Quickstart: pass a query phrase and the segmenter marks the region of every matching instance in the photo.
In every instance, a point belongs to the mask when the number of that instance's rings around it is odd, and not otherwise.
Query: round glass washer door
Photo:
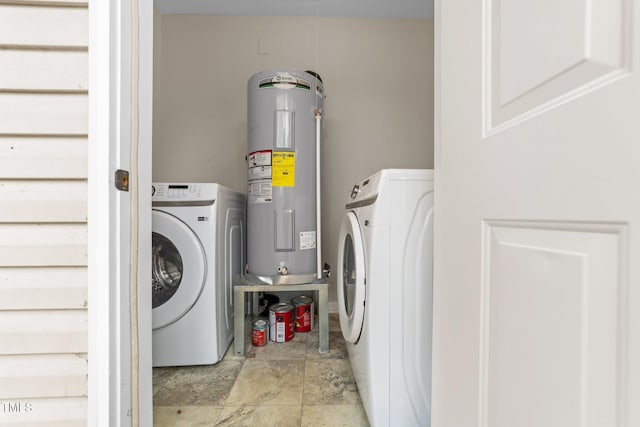
[[[152,325],[153,329],[161,328],[176,321],[189,311],[197,300],[205,284],[206,278],[206,259],[204,250],[197,235],[186,224],[176,217],[165,212],[152,209],[152,300],[153,304],[152,315]]]
[[[337,287],[340,323],[344,339],[353,343],[357,343],[363,326],[366,294],[364,248],[360,229],[356,215],[352,212],[347,212],[343,219],[340,229],[337,268]]]

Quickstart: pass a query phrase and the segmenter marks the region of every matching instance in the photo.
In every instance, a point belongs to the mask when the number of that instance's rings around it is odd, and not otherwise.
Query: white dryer
[[[430,425],[431,405],[432,270],[433,250],[433,170],[385,169],[353,186],[341,226],[339,235],[337,284],[340,322],[351,364],[365,410],[372,427],[395,425],[405,427]]]
[[[153,294],[152,325],[153,366],[172,366],[214,364],[221,359],[233,338],[233,277],[241,273],[245,260],[245,235],[246,197],[218,184],[204,183],[154,183],[152,199],[152,280]]]

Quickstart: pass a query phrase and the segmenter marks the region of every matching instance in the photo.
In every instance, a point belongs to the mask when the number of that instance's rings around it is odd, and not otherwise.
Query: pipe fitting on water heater
[[[281,275],[288,275],[288,270],[287,266],[283,263],[280,263],[280,264],[277,269],[277,272]]]

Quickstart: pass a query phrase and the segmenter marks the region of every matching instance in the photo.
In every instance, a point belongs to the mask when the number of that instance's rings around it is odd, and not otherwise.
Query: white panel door
[[[640,426],[640,215],[640,75],[636,69],[640,59],[640,0],[439,0],[436,6],[436,163],[433,400],[432,426],[529,427]]]

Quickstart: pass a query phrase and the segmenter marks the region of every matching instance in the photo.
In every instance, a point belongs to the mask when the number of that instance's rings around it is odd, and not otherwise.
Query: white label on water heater
[[[247,158],[248,162],[248,182],[247,203],[272,203],[272,168],[271,164],[272,150],[262,150],[249,153]]]
[[[248,180],[251,181],[261,179],[270,179],[272,176],[272,166],[255,166],[257,167],[252,167],[248,169]]]
[[[271,150],[263,150],[259,151],[256,151],[248,154],[248,167],[264,166],[271,165]]]
[[[267,180],[257,180],[250,182],[248,186],[248,190],[247,199],[248,203],[272,203],[272,189],[271,180],[269,179]]]
[[[309,231],[305,232],[300,232],[300,250],[311,249],[317,248],[316,247],[316,232],[314,231]]]

